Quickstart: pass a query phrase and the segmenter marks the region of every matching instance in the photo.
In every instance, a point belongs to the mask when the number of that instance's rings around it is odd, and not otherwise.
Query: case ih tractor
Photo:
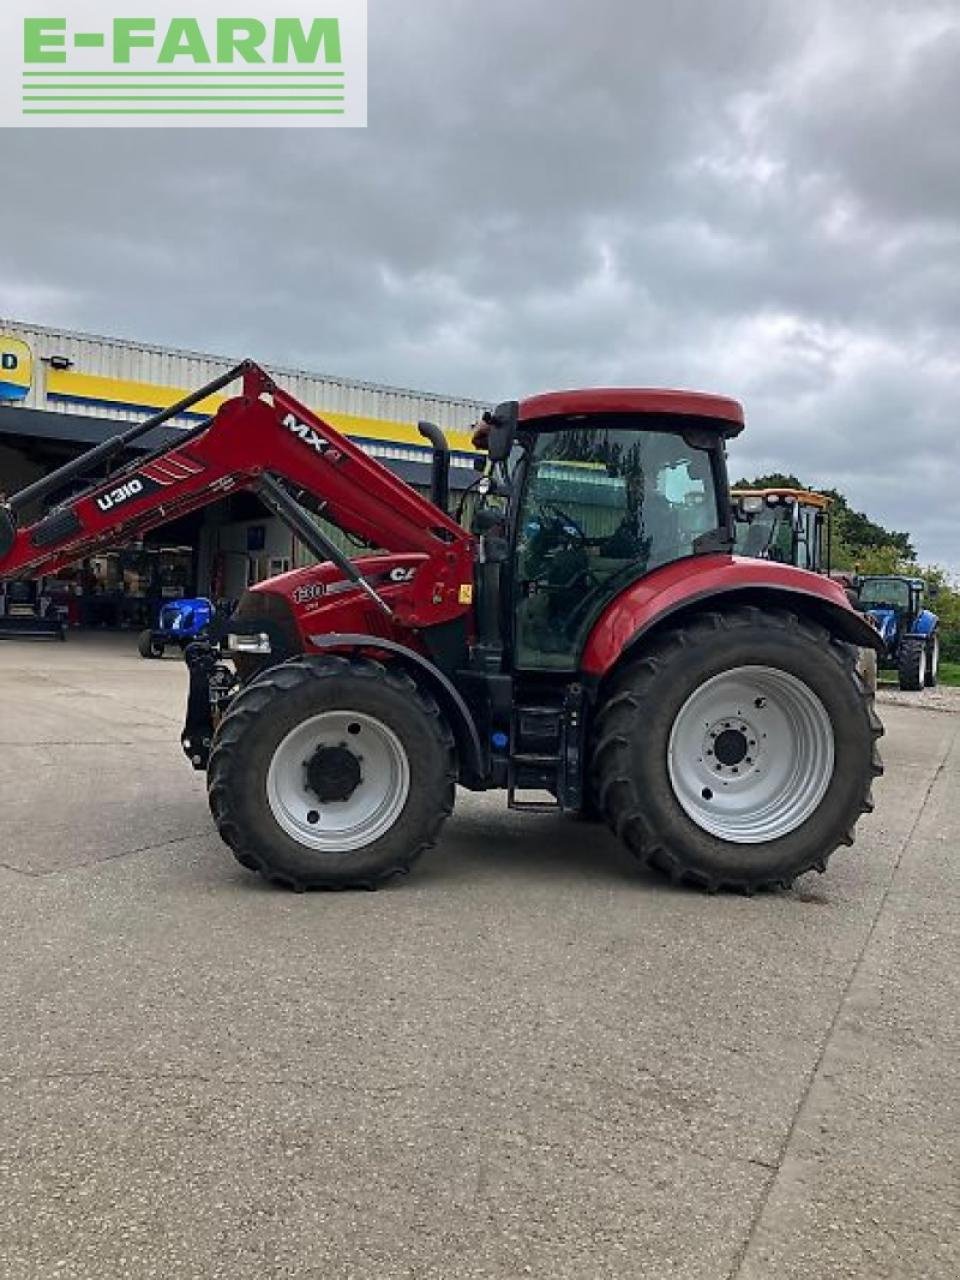
[[[510,807],[601,815],[641,861],[708,890],[785,885],[852,841],[855,823],[870,808],[881,727],[855,667],[856,645],[874,645],[877,636],[831,580],[776,563],[735,558],[725,442],[743,429],[742,409],[731,399],[671,390],[583,390],[536,396],[489,413],[474,439],[487,458],[468,530],[447,514],[448,455],[441,431],[421,423],[435,450],[432,501],[421,496],[280,388],[258,366],[247,362],[184,400],[13,496],[0,517],[0,576],[25,576],[54,570],[243,488],[253,491],[317,557],[318,563],[259,584],[245,594],[233,615],[187,652],[191,683],[182,745],[194,767],[206,770],[209,801],[220,834],[242,865],[290,888],[370,886],[410,869],[453,811],[456,787],[503,790]],[[137,459],[29,521],[30,507],[237,378],[243,390],[171,448]],[[348,559],[323,529],[328,520],[370,550]]]
[[[872,620],[881,637],[880,666],[897,670],[900,690],[915,691],[936,686],[938,677],[940,644],[937,615],[922,606],[926,585],[922,579],[896,575],[861,576],[858,580],[858,597],[860,606]]]

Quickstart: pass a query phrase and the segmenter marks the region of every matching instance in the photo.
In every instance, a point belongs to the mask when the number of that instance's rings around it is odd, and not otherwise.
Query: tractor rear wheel
[[[940,651],[940,639],[938,631],[934,631],[928,642],[925,679],[924,683],[927,688],[937,687],[938,680]]]
[[[723,888],[751,892],[762,887],[787,886],[808,869],[822,870],[837,846],[853,844],[853,829],[861,814],[872,810],[871,783],[882,771],[876,743],[883,731],[857,669],[857,652],[816,624],[792,613],[747,607],[701,614],[664,635],[618,675],[598,715],[592,770],[608,824],[643,863],[712,891]]]
[[[899,686],[902,691],[918,691],[923,689],[927,681],[928,665],[927,636],[905,636],[901,643],[898,664]]]
[[[457,772],[454,740],[434,700],[405,673],[368,659],[329,656],[295,659],[264,672],[237,695],[217,729],[209,765],[208,796],[220,834],[242,865],[293,889],[372,887],[396,874],[406,872],[423,851],[435,843],[442,825],[453,809]]]

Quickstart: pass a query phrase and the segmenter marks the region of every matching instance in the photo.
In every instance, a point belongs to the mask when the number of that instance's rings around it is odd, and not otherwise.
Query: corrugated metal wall
[[[0,332],[22,338],[32,347],[34,359],[33,387],[23,403],[27,407],[108,419],[129,421],[148,416],[126,407],[73,403],[66,405],[46,397],[47,360],[54,355],[69,358],[77,371],[112,379],[194,390],[210,382],[239,360],[35,326],[0,317]],[[271,366],[269,371],[286,390],[313,409],[390,422],[413,423],[426,417],[447,428],[468,428],[488,406],[478,402],[318,375],[303,371]]]

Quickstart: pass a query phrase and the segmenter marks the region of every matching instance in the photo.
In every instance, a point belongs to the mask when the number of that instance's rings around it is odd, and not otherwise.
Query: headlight
[[[272,650],[270,638],[267,634],[262,632],[246,634],[229,633],[227,637],[227,648],[230,652],[250,654],[270,654]]]

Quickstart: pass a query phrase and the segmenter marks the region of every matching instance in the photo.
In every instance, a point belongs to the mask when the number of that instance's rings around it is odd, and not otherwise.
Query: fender
[[[425,683],[448,715],[458,750],[461,780],[465,785],[483,787],[487,772],[484,754],[474,720],[460,693],[445,674],[424,656],[397,642],[370,634],[328,634],[309,635],[310,644],[317,649],[358,651],[363,650],[382,651],[395,656],[401,664],[407,667]]]
[[[937,629],[938,623],[938,616],[925,609],[920,611],[914,622],[909,634],[916,635],[929,636]]]
[[[653,571],[621,592],[599,615],[584,649],[582,664],[584,671],[597,678],[606,675],[625,652],[669,618],[714,603],[742,603],[786,607],[815,617],[848,644],[882,650],[882,641],[871,625],[851,607],[842,585],[821,575],[778,563],[713,553],[676,561]]]

